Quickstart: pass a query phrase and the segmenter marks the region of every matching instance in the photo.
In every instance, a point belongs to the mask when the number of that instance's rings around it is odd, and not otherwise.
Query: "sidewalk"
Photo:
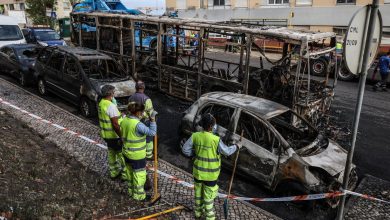
[[[103,146],[98,143],[105,143],[99,136],[99,130],[97,126],[66,111],[1,79],[0,80],[0,98],[17,107],[13,107],[8,104],[0,102],[0,106],[12,116],[19,119],[40,134],[74,157],[86,167],[98,173],[104,178],[108,176],[107,170],[106,151]],[[189,207],[193,207],[194,198],[193,189],[178,184],[174,181],[165,177],[160,176],[159,181],[159,188],[162,195],[162,201],[174,204],[183,204]],[[230,219],[279,219],[279,218],[247,202],[231,201],[229,204],[229,215]],[[192,182],[192,175],[162,160],[159,160],[159,170],[174,176],[180,179],[190,183]],[[218,220],[223,218],[223,199],[217,199],[215,202],[217,216]],[[181,211],[177,213],[180,219],[194,219],[193,212]],[[124,193],[126,192],[125,184],[115,183],[116,187]]]
[[[390,219],[390,204],[381,203],[369,200],[359,197],[351,197],[349,202],[347,204],[347,211],[345,215],[345,219],[364,219],[368,220],[381,219]],[[366,194],[386,201],[390,201],[390,182],[377,178],[373,176],[367,175],[363,179],[355,191],[359,193]]]

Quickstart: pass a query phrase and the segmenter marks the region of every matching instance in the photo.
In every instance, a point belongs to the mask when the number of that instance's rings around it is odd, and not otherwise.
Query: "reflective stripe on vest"
[[[118,136],[113,128],[110,118],[107,113],[107,111],[109,107],[112,103],[111,101],[104,99],[102,99],[99,103],[98,111],[99,123],[101,131],[101,137],[104,139],[112,139],[119,138],[119,136]],[[118,113],[119,115],[119,110]]]
[[[193,144],[195,151],[195,158],[193,168],[193,177],[199,180],[209,181],[213,181],[217,180],[220,173],[221,161],[220,155],[218,153],[218,146],[220,139],[219,137],[215,135],[210,132],[197,132],[192,135]]]
[[[146,156],[146,137],[145,135],[141,136],[142,137],[137,136],[136,129],[138,123],[140,123],[139,119],[125,117],[122,121],[120,126],[121,128],[122,134],[122,138],[124,145],[123,149],[122,150],[124,155],[129,159],[133,160],[137,160],[144,159]]]

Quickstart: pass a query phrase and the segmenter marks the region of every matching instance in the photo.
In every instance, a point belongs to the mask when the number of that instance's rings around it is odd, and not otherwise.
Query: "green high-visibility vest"
[[[336,49],[340,50],[343,49],[343,44],[341,43],[336,43]]]
[[[122,152],[128,159],[134,160],[138,160],[146,158],[146,135],[141,136],[137,136],[136,131],[137,124],[140,123],[139,119],[131,118],[127,117],[122,120],[121,125],[120,124],[122,134],[122,138],[124,145]]]
[[[201,132],[197,132],[192,134],[192,138],[193,144],[195,151],[195,158],[193,166],[193,177],[199,180],[210,181],[214,181],[218,179],[220,172],[221,162],[221,158],[218,152],[218,145],[221,138],[215,135],[210,132],[203,131]]]
[[[101,137],[104,139],[115,139],[120,137],[116,134],[116,133],[112,125],[110,118],[107,113],[107,111],[109,107],[112,103],[111,101],[104,99],[103,99],[99,102],[98,111],[99,123],[101,131]],[[118,113],[119,115],[119,110]]]

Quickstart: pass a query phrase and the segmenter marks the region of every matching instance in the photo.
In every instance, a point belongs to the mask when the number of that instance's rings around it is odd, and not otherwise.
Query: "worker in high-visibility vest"
[[[336,52],[337,54],[341,54],[343,51],[343,44],[341,42],[337,42],[336,45]]]
[[[101,137],[104,139],[107,144],[108,150],[108,160],[109,170],[111,178],[117,178],[121,172],[123,162],[121,153],[122,151],[122,143],[120,137],[120,127],[118,121],[121,115],[117,107],[112,101],[114,97],[115,87],[111,85],[106,85],[102,87],[101,92],[103,97],[100,101],[98,105],[98,113]]]
[[[241,143],[238,143],[229,147],[224,144],[217,135],[212,133],[214,127],[216,123],[215,118],[209,113],[202,116],[201,125],[204,131],[193,133],[183,146],[182,152],[188,157],[195,155],[193,167],[193,171],[195,194],[195,217],[199,218],[204,215],[207,220],[211,220],[215,219],[214,204],[213,204],[218,192],[218,188],[217,181],[220,173],[221,165],[221,154],[228,156],[232,155],[238,148],[241,148]]]
[[[154,110],[153,106],[152,101],[149,96],[148,97],[145,93],[145,89],[146,87],[144,82],[140,80],[138,80],[135,85],[136,92],[129,98],[129,103],[133,102],[137,102],[144,105],[145,107],[144,113],[141,120],[145,125],[149,125],[150,123],[149,119],[151,114]],[[147,145],[146,152],[146,158],[151,160],[153,156],[153,137],[147,137],[146,140],[146,147]]]
[[[147,200],[144,188],[146,180],[146,137],[149,136],[153,137],[157,131],[157,126],[155,120],[157,112],[153,111],[150,116],[150,126],[148,127],[139,120],[143,117],[145,107],[143,104],[135,102],[131,102],[128,106],[129,115],[124,118],[120,126],[122,134],[123,148],[122,153],[124,158],[126,177],[128,184],[128,192],[131,197],[136,200]]]

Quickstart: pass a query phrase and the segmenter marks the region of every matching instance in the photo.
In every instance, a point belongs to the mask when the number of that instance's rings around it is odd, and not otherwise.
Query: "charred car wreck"
[[[182,139],[181,144],[185,143],[186,139],[194,132],[202,130],[198,125],[201,115],[209,113],[216,117],[217,125],[217,133],[225,143],[234,144],[240,139],[240,134],[243,133],[242,145],[246,148],[239,154],[238,165],[238,170],[242,173],[263,183],[266,188],[288,195],[300,195],[323,192],[338,191],[342,183],[344,168],[347,156],[347,152],[335,142],[322,135],[307,121],[289,108],[269,100],[242,94],[223,92],[214,92],[203,95],[186,111],[181,124],[181,133]],[[348,189],[353,189],[357,183],[357,177],[354,164]],[[222,159],[224,168],[231,168],[233,157]],[[339,200],[329,199],[328,204],[335,208]]]
[[[105,85],[109,84],[115,86],[115,96],[119,110],[126,110],[128,99],[135,91],[135,83],[131,76],[128,76],[126,73],[115,60],[105,54],[86,48],[76,48],[65,46],[59,47],[47,47],[40,50],[36,63],[34,75],[38,83],[38,92],[43,95],[50,91],[79,106],[82,114],[87,117],[97,116],[97,104],[101,96],[101,88]]]
[[[324,80],[314,80],[311,76],[309,65],[312,59],[321,56],[330,55],[335,50],[336,36],[333,32],[320,33],[304,30],[270,27],[254,27],[237,24],[217,23],[210,21],[195,19],[185,19],[162,17],[154,17],[138,15],[96,13],[71,13],[71,19],[72,41],[75,45],[87,47],[101,51],[110,55],[123,65],[129,74],[156,82],[159,90],[174,96],[195,102],[204,93],[215,91],[226,91],[252,95],[269,99],[290,107],[315,125],[328,111],[333,97],[333,85],[328,85],[329,69]],[[268,58],[264,48],[267,42],[277,42],[282,52],[279,58]],[[211,37],[217,34],[223,38],[235,39],[218,46],[213,42]],[[155,39],[153,47],[146,47],[141,44],[146,39]],[[223,50],[223,45],[230,50]]]

